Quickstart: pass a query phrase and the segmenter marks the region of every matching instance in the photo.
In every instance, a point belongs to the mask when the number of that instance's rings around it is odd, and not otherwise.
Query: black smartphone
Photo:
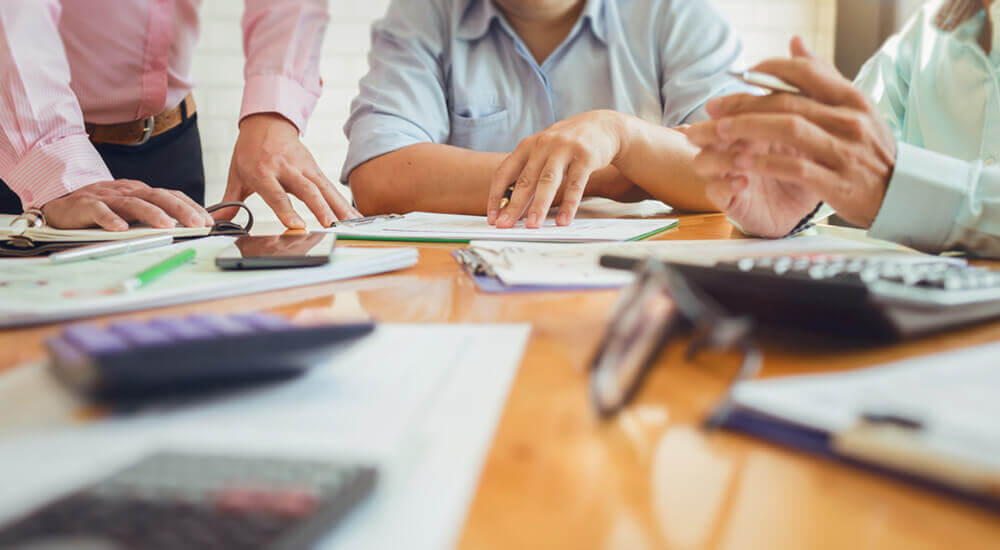
[[[332,233],[311,232],[302,234],[290,234],[275,236],[245,236],[238,239],[229,247],[222,251],[216,259],[216,265],[223,270],[247,270],[289,268],[319,266],[329,263],[336,241],[336,235]]]

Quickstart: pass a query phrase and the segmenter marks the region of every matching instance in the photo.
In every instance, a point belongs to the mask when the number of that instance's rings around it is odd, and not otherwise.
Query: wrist
[[[617,142],[617,151],[612,160],[611,165],[620,168],[620,164],[626,163],[630,156],[633,137],[637,130],[636,123],[639,119],[635,117],[614,111],[607,111],[608,123],[610,129]]]
[[[293,122],[279,113],[275,112],[261,112],[248,115],[241,119],[238,126],[241,131],[247,126],[266,125],[286,126],[292,129],[298,134],[298,129]]]

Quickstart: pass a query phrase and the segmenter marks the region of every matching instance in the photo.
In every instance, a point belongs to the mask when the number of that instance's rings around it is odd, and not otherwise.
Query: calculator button
[[[266,331],[278,331],[287,329],[296,326],[287,320],[276,315],[256,313],[233,314],[231,317],[256,329]]]
[[[196,315],[188,318],[189,322],[200,327],[209,334],[214,335],[242,335],[250,333],[254,331],[253,327],[247,324],[230,317],[226,317],[213,315]]]
[[[149,346],[172,343],[173,340],[170,335],[147,324],[131,322],[117,323],[110,326],[109,330],[132,344],[144,346]]]
[[[86,325],[74,325],[66,328],[63,334],[66,341],[90,354],[103,354],[122,351],[127,349],[127,342],[118,335],[104,330],[94,325],[84,324]]]
[[[753,270],[755,266],[755,260],[751,258],[744,258],[737,261],[737,266],[739,270],[744,272],[748,272]]]

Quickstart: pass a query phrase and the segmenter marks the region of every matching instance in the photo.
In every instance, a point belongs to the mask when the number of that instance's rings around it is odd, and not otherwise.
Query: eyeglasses
[[[693,330],[693,336],[686,353],[687,360],[691,360],[703,350],[724,351],[742,350],[742,364],[731,382],[725,398],[707,422],[708,427],[716,427],[728,412],[729,394],[736,383],[756,376],[762,364],[761,352],[751,339],[753,324],[749,317],[733,316],[698,288],[692,286],[674,269],[657,260],[646,259],[636,269],[636,280],[624,292],[614,309],[610,324],[590,369],[590,387],[592,400],[596,410],[603,418],[615,415],[633,399],[662,349],[675,337]]]

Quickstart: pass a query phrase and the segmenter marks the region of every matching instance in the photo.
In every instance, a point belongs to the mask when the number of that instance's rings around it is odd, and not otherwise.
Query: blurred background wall
[[[837,60],[842,69],[853,75],[862,60],[875,51],[882,38],[921,0],[714,0],[745,40],[747,63],[786,54],[788,41],[795,34],[802,35],[821,56]],[[195,61],[196,93],[204,145],[209,201],[219,200],[224,189],[230,156],[236,136],[236,126],[243,86],[240,20],[244,0],[204,0],[202,35]],[[367,69],[366,54],[369,43],[369,24],[384,13],[389,0],[342,1],[331,0],[333,15],[324,48],[322,72],[326,86],[316,112],[309,124],[305,140],[330,178],[336,180],[339,176],[347,145],[341,129],[348,113],[349,104],[357,90],[357,82]],[[836,50],[835,43],[845,46]],[[267,210],[256,208],[263,215]]]

